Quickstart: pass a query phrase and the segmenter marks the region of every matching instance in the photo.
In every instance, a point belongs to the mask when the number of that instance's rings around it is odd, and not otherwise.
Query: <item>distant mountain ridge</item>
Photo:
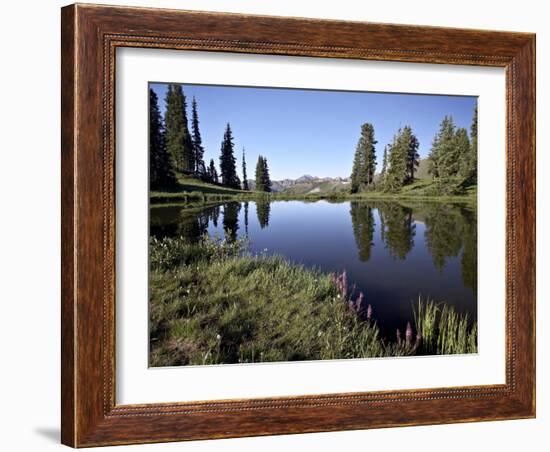
[[[324,193],[328,194],[333,193],[338,193],[350,190],[351,177],[319,177],[306,174],[294,179],[290,179],[276,180],[272,181],[272,191],[278,193],[283,193],[297,195]],[[432,177],[429,173],[429,160],[425,158],[419,160],[419,166],[416,171],[415,178],[421,180],[431,179]],[[255,181],[249,178],[248,183],[251,190],[255,190]],[[375,181],[379,180],[381,174],[377,173],[375,176]]]
[[[294,179],[272,180],[272,191],[277,193],[298,194],[321,193],[336,193],[349,190],[350,186],[350,178],[334,177],[320,177],[308,175],[304,175]],[[255,189],[255,180],[248,180],[248,183],[251,190]]]

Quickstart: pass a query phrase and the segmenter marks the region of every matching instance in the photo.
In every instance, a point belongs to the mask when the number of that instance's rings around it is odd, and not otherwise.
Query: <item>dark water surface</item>
[[[203,233],[229,239],[248,237],[251,253],[279,253],[294,262],[321,269],[326,272],[342,272],[345,268],[350,283],[363,292],[384,335],[394,337],[397,328],[404,330],[407,321],[413,321],[412,304],[421,296],[451,304],[460,312],[469,314],[470,319],[477,320],[477,220],[474,208],[461,204],[384,201],[309,202],[295,201],[276,201],[272,202],[232,202],[202,207],[171,206],[151,208],[151,236],[185,236],[197,241]]]

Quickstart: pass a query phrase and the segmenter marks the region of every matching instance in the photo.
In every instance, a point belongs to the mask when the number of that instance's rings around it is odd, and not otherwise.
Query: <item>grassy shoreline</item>
[[[274,193],[270,194],[255,192],[248,194],[223,195],[207,194],[199,192],[179,193],[169,193],[151,192],[150,197],[151,207],[162,206],[169,204],[206,203],[211,203],[231,201],[286,201],[299,200],[312,202],[321,200],[338,201],[370,200],[375,201],[393,200],[397,201],[404,200],[411,201],[413,200],[427,202],[477,203],[477,197],[469,195],[459,196],[426,196],[399,194],[388,194],[380,192],[376,192],[360,194],[336,194],[288,195]]]
[[[456,195],[440,195],[434,194],[434,181],[420,180],[406,186],[398,193],[393,193],[381,191],[370,191],[352,194],[348,192],[324,193],[294,194],[277,193],[273,192],[269,193],[257,191],[247,191],[232,189],[218,185],[211,184],[188,177],[179,179],[179,189],[175,191],[151,191],[150,196],[151,207],[168,204],[199,203],[234,201],[253,201],[257,200],[266,201],[300,200],[313,202],[320,200],[338,201],[355,200],[415,200],[429,202],[477,203],[477,187],[472,187],[466,190],[464,194]]]
[[[246,244],[242,242],[214,241],[205,237],[200,243],[189,243],[183,239],[151,239],[150,247],[151,265],[150,334],[150,365],[154,366],[241,363],[402,356],[429,354],[468,353],[477,351],[475,326],[449,306],[419,299],[410,327],[391,340],[382,339],[376,320],[371,315],[362,295],[351,293],[344,275],[333,275],[296,265],[279,256],[251,255],[245,251]]]

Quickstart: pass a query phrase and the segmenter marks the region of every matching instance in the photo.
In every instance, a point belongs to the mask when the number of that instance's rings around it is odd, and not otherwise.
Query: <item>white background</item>
[[[502,68],[373,62],[260,55],[246,55],[126,48],[117,51],[116,98],[117,232],[117,344],[117,360],[116,397],[119,404],[207,400],[436,387],[501,384],[505,381],[504,346],[505,286],[505,76]],[[319,361],[215,366],[188,366],[148,369],[148,201],[146,180],[148,176],[147,119],[147,82],[151,80],[173,80],[195,83],[337,89],[469,95],[479,95],[479,212],[478,255],[479,265],[478,354],[377,359]],[[342,378],[342,375],[368,375],[368,378]]]
[[[1,45],[2,50],[0,130],[1,134],[0,192],[2,196],[2,220],[0,224],[0,272],[2,276],[1,317],[2,371],[0,379],[1,449],[39,451],[59,449],[59,336],[60,250],[59,114],[59,8],[63,1],[23,1],[6,2],[2,9]],[[548,12],[544,10],[545,2],[534,0],[485,2],[465,0],[447,5],[439,1],[411,1],[358,2],[353,0],[325,1],[280,0],[276,2],[224,0],[214,1],[165,1],[116,0],[121,4],[282,15],[526,31],[537,32],[537,92],[538,169],[550,166],[549,140],[541,125],[549,124],[550,66],[550,33],[547,29]],[[550,321],[548,305],[543,302],[550,294],[549,278],[540,277],[538,281],[537,334],[538,418],[532,420],[358,431],[141,446],[120,447],[115,450],[149,450],[220,451],[339,450],[356,451],[377,448],[387,450],[459,451],[485,449],[504,451],[530,450],[539,451],[547,450],[550,421],[547,381],[549,336],[541,328]],[[550,195],[550,180],[539,176],[537,230],[550,230],[550,218],[546,200]],[[548,274],[549,238],[539,233],[538,242],[538,275]]]

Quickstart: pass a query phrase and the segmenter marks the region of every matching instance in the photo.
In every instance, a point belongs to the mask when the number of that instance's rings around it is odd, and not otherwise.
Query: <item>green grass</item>
[[[419,303],[414,322],[420,335],[390,342],[382,340],[376,321],[361,318],[349,305],[349,300],[336,286],[332,275],[293,264],[281,257],[245,253],[246,243],[219,241],[205,238],[198,243],[189,243],[182,239],[164,239],[160,241],[152,238],[150,245],[150,335],[151,345],[150,362],[152,366],[212,364],[380,357],[435,353],[465,353],[475,350],[475,327],[469,328],[467,319],[444,305]]]
[[[261,192],[253,192],[234,189],[206,182],[191,176],[183,175],[178,175],[178,186],[171,191],[150,191],[150,199],[152,204],[163,203],[188,202],[196,201],[201,199],[220,200],[220,201],[233,199],[240,196],[251,197],[261,195]]]
[[[428,189],[434,184],[433,180],[429,179],[419,179],[421,180],[416,180],[412,183],[404,186],[401,190],[402,194],[408,193],[412,194],[413,193],[417,194],[420,193],[424,193]]]
[[[177,179],[178,179],[179,191],[188,192],[198,191],[203,193],[212,194],[219,194],[223,195],[227,194],[236,195],[243,193],[247,193],[242,190],[235,189],[226,187],[221,185],[212,184],[201,180],[191,176],[183,175],[179,175]]]
[[[431,300],[423,301],[419,298],[417,306],[414,307],[415,326],[417,331],[421,336],[423,352],[429,354],[452,354],[477,353],[477,323],[471,324],[467,314],[463,315],[458,314],[452,307],[443,303],[438,304]]]
[[[460,188],[461,179],[453,178],[443,182],[432,179],[416,179],[413,183],[405,185],[398,192],[390,192],[378,190],[371,191],[367,191],[353,195],[352,196],[364,199],[382,199],[436,201],[445,202],[476,202],[477,198],[477,186],[471,186],[465,189]]]

